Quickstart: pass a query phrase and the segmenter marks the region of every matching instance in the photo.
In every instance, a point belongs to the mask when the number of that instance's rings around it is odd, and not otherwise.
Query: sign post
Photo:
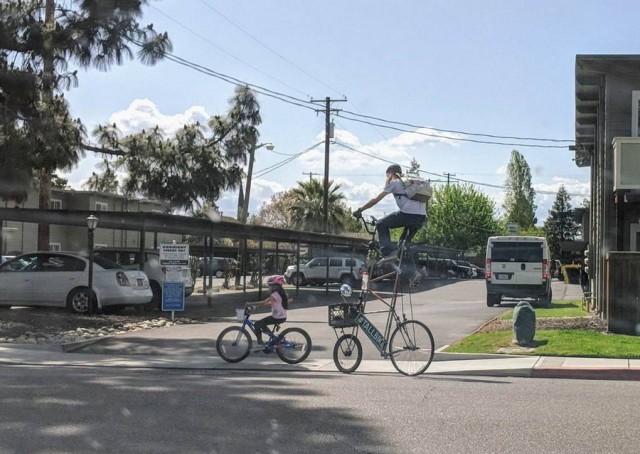
[[[182,266],[189,266],[189,245],[185,244],[160,244],[160,265],[165,267],[166,271],[166,278],[163,284],[162,295],[162,311],[171,311],[171,320],[174,321],[175,311],[184,311],[185,307],[184,290],[184,282],[182,278]]]

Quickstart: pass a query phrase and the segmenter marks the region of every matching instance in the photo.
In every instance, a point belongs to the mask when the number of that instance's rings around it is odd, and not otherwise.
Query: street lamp
[[[251,186],[252,175],[255,151],[260,148],[264,146],[270,151],[276,147],[272,143],[268,142],[266,143],[262,143],[254,147],[250,150],[249,163],[248,167],[247,174],[246,190],[245,190],[241,206],[242,206],[239,220],[242,224],[246,224],[248,216],[248,211],[250,194]]]
[[[89,308],[88,306],[89,315],[93,315],[93,273],[94,251],[94,232],[97,227],[99,219],[93,214],[86,218],[88,230],[89,250],[89,264],[88,285],[90,294],[89,295]]]

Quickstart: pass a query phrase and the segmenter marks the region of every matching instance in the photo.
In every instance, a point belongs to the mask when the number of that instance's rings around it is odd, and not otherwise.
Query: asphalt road
[[[141,370],[112,368],[0,366],[0,403],[0,453],[151,453],[155,454],[194,453],[406,453],[457,454],[468,453],[577,454],[607,452],[623,454],[638,452],[637,405],[632,396],[638,392],[635,382],[554,380],[519,378],[487,378],[422,376],[410,378],[394,374],[365,374],[345,375],[341,373],[160,370]]]
[[[209,305],[203,295],[194,295],[187,300],[188,311],[177,316],[207,317],[211,322],[134,332],[105,339],[77,350],[85,353],[175,355],[215,355],[215,340],[222,329],[236,322],[234,309],[251,297],[239,293],[215,294]],[[406,295],[396,303],[399,310],[403,307],[408,318],[422,321],[431,329],[437,349],[467,336],[483,324],[515,304],[509,303],[490,308],[486,306],[485,297],[486,293],[484,280],[430,281],[410,296]],[[333,329],[328,326],[328,313],[327,306],[341,301],[335,289],[327,296],[322,290],[305,289],[296,296],[295,289],[288,289],[295,299],[285,326],[300,326],[310,334],[313,342],[311,357],[321,359],[331,358],[336,336]],[[367,339],[362,339],[364,359],[380,359],[380,354]],[[367,316],[382,332],[386,319],[386,314],[375,314]],[[565,285],[555,281],[554,295],[560,299]],[[367,305],[368,311],[385,308],[380,302]],[[254,315],[258,318],[268,314],[264,313]]]

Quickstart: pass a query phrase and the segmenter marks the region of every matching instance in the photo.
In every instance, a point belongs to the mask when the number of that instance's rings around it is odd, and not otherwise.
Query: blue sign
[[[162,303],[162,311],[184,311],[185,307],[184,298],[184,282],[163,282]]]

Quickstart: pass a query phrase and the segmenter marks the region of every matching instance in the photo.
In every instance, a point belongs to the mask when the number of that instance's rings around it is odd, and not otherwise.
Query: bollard
[[[516,306],[513,312],[513,342],[518,345],[523,346],[532,346],[534,340],[536,325],[536,317],[535,312],[531,304],[526,301],[520,301]]]

